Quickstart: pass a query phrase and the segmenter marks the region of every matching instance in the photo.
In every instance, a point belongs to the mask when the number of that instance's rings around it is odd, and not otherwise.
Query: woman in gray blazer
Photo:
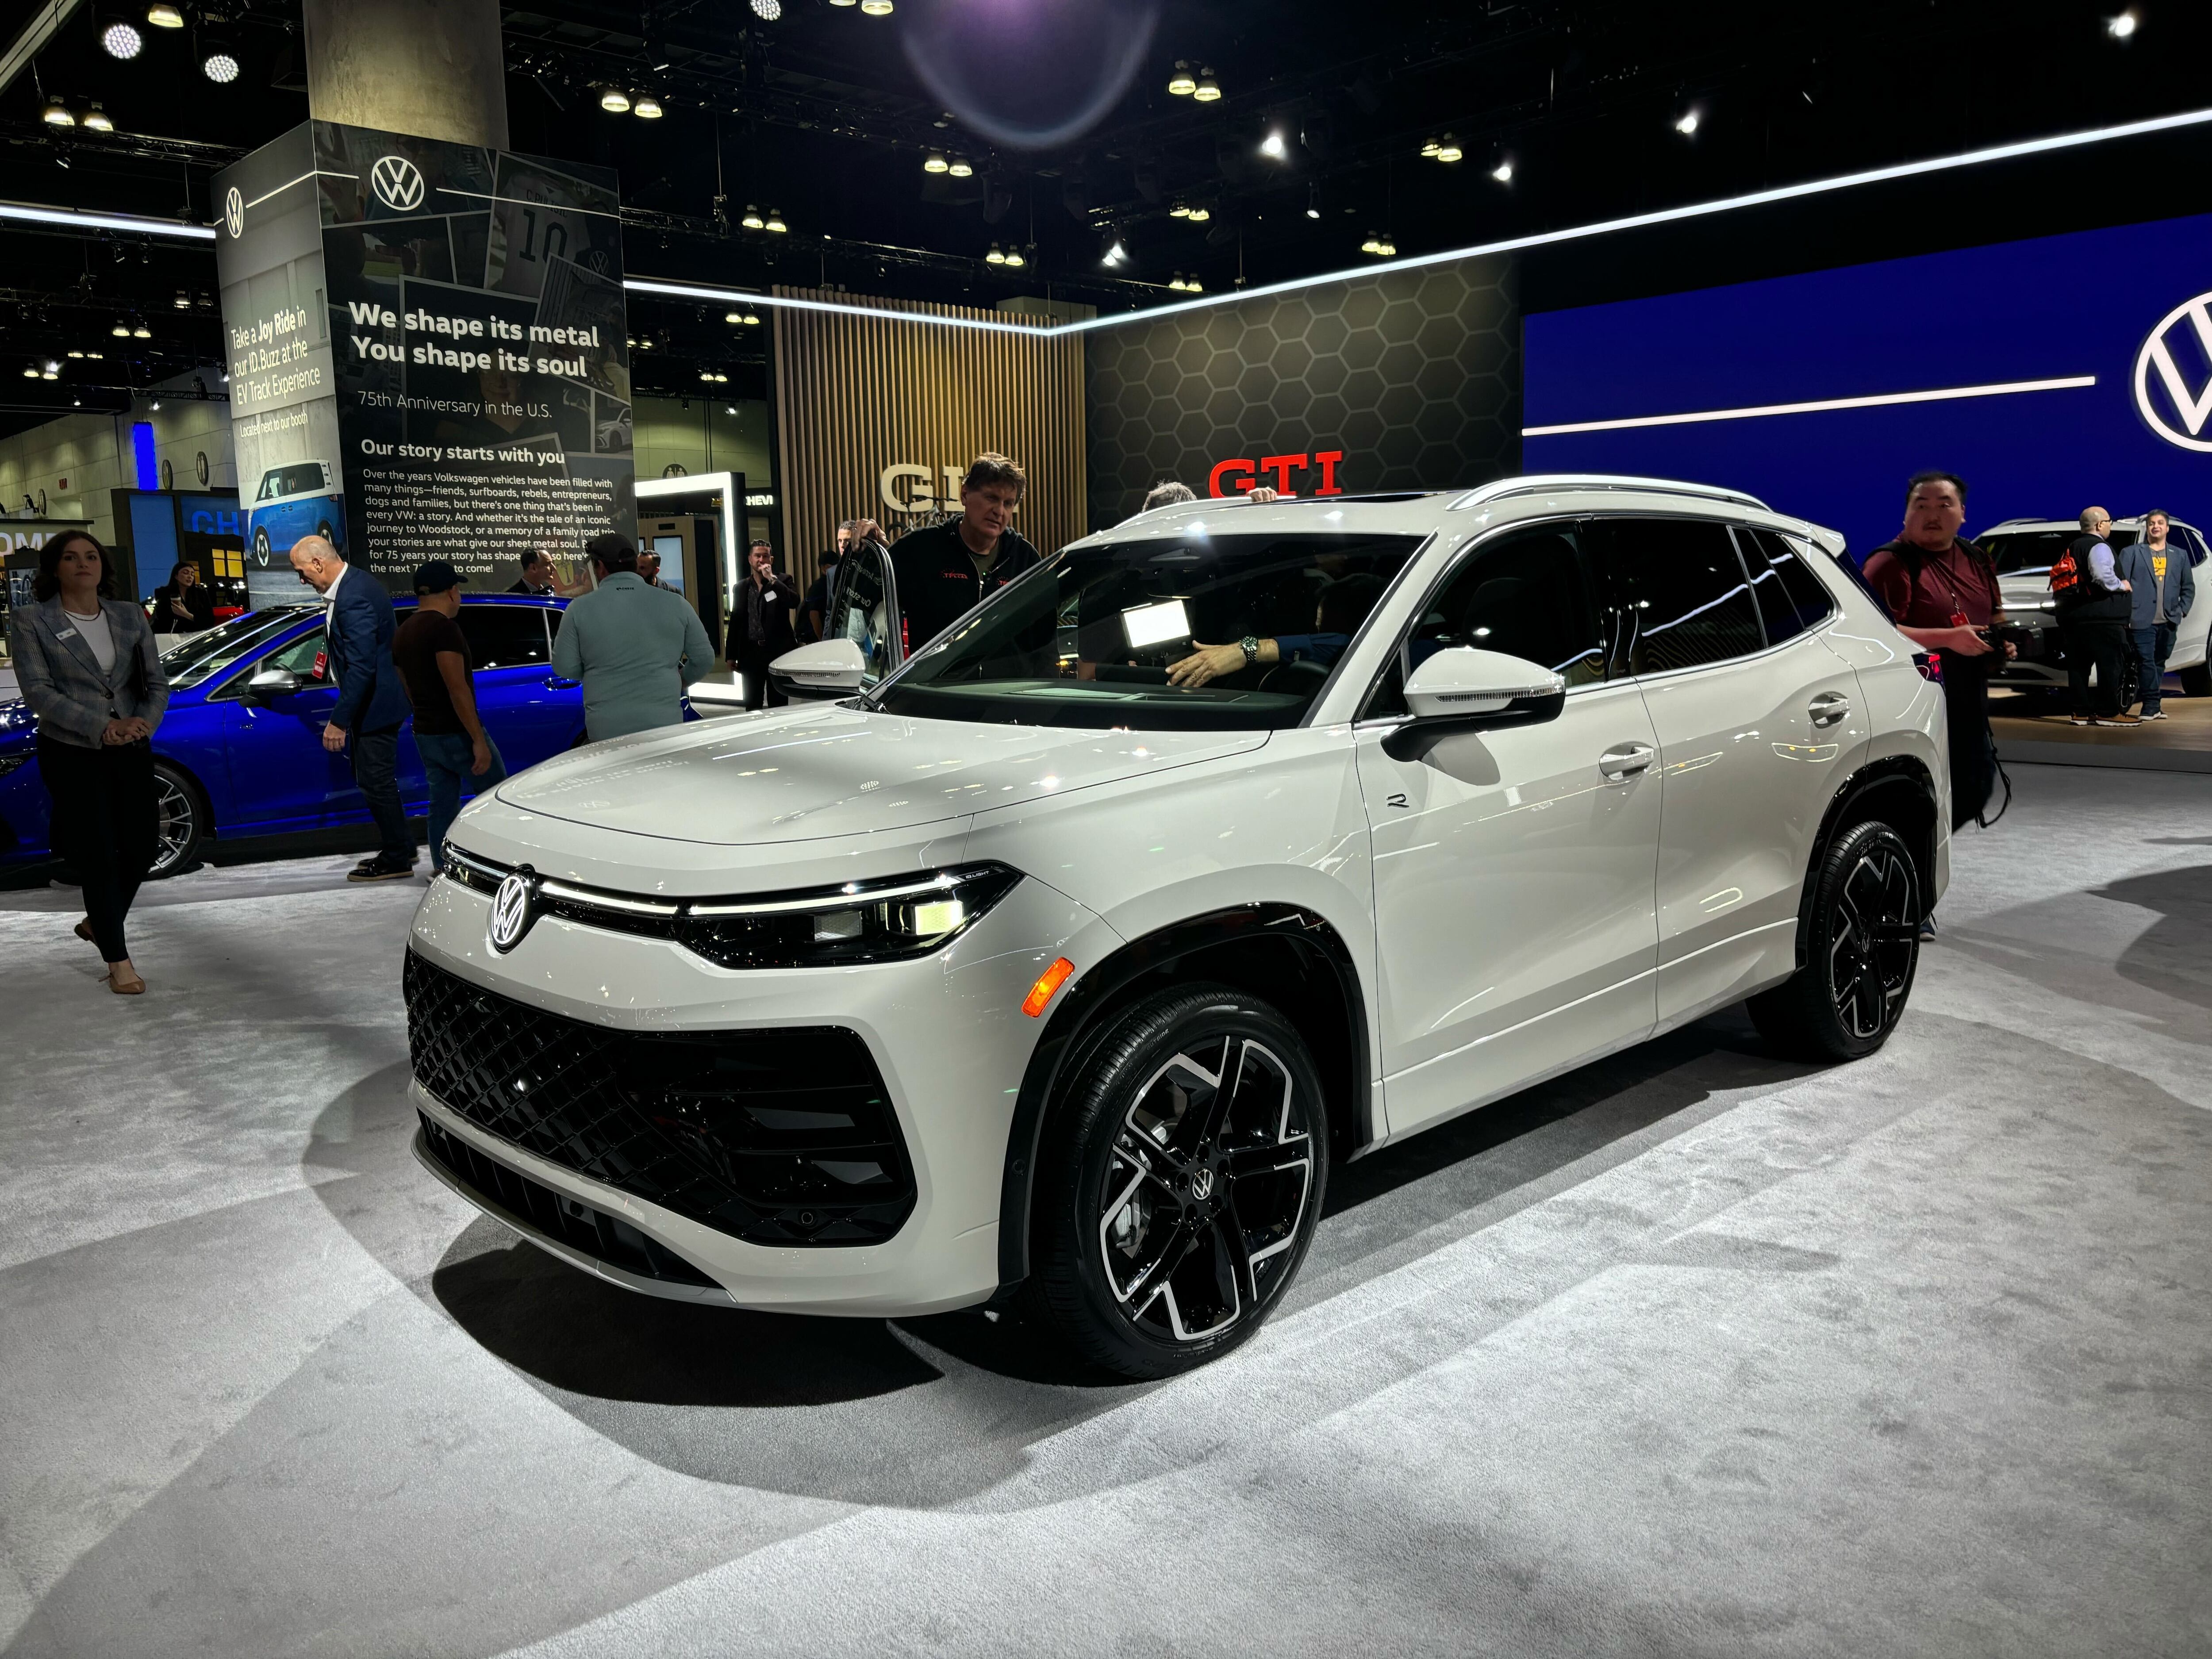
[[[146,986],[131,962],[124,933],[126,913],[155,856],[157,830],[151,736],[162,718],[169,694],[151,628],[138,605],[118,599],[106,549],[88,532],[70,531],[51,538],[42,549],[33,592],[37,603],[15,613],[11,635],[14,662],[23,696],[38,720],[37,759],[52,804],[50,845],[79,875],[87,915],[75,930],[101,951],[112,992],[141,994]]]

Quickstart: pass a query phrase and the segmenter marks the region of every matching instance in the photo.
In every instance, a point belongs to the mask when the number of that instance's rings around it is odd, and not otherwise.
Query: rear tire
[[[1325,1191],[1329,1135],[1317,1072],[1297,1031],[1271,1006],[1226,986],[1204,984],[1161,992],[1126,1009],[1088,1052],[1049,1127],[1039,1168],[1037,1300],[1069,1342],[1090,1359],[1126,1376],[1152,1379],[1186,1371],[1238,1346],[1261,1325],[1295,1276],[1312,1238]]]
[[[155,862],[148,872],[147,879],[161,879],[190,868],[198,861],[199,851],[210,829],[210,813],[205,799],[191,777],[172,763],[157,758],[154,763],[155,807],[157,820]]]
[[[1861,823],[1844,830],[1817,860],[1809,878],[1814,884],[1804,963],[1788,982],[1749,999],[1748,1011],[1762,1035],[1782,1053],[1808,1059],[1844,1061],[1872,1054],[1887,1041],[1904,1011],[1917,969],[1919,922],[1923,914],[1920,878],[1905,840],[1886,822]]]

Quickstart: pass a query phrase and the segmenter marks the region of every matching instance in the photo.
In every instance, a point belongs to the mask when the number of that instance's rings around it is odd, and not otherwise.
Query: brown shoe
[[[78,921],[73,931],[78,938],[88,943],[94,942],[94,936],[91,929],[88,919]]]
[[[118,966],[111,965],[110,970],[105,978],[113,994],[124,995],[135,995],[143,994],[146,988],[145,981],[133,970],[125,969],[118,971]]]
[[[2133,727],[2141,726],[2143,722],[2141,717],[2131,714],[2122,714],[2109,717],[2106,717],[2100,721],[2103,725],[2123,727]]]

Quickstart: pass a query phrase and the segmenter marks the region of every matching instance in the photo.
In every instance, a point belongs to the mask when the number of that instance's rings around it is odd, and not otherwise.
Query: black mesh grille
[[[714,1288],[716,1282],[629,1224],[539,1183],[487,1157],[423,1115],[421,1120],[425,1148],[454,1178],[487,1201],[581,1253],[638,1276],[690,1285]]]
[[[473,986],[409,951],[404,976],[414,1076],[444,1104],[501,1139],[578,1173],[751,1243],[779,1246],[878,1243],[896,1233],[916,1201],[910,1163],[887,1093],[864,1042],[843,1027],[812,1027],[684,1035],[623,1031],[564,1018]]]

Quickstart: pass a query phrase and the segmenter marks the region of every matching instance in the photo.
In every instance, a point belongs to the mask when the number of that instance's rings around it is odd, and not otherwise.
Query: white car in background
[[[2058,521],[2014,520],[1996,526],[1972,537],[1994,559],[2008,619],[2029,629],[2034,638],[1993,678],[1994,684],[2025,690],[2063,690],[2069,683],[2064,653],[2047,577],[2053,562],[2081,532],[2078,520]],[[2205,591],[2212,573],[2204,569],[2209,552],[2203,535],[2191,525],[2169,520],[2169,546],[2188,557],[2197,575],[2198,592],[2189,615],[2179,623],[2167,669],[2179,677],[2184,694],[2192,697],[2212,696],[2212,662],[2208,662],[2208,634],[2212,634],[2212,595]],[[2113,520],[2107,542],[2116,551],[2140,539],[2143,522],[2140,517]]]
[[[1946,884],[1949,827],[1941,692],[1932,671],[1833,561],[1841,539],[1736,495],[1693,485],[1583,477],[1516,478],[1455,494],[1176,506],[1073,544],[869,684],[860,646],[835,638],[786,656],[781,673],[847,697],[592,746],[512,779],[465,811],[415,920],[404,968],[422,1162],[460,1194],[570,1263],[635,1290],[716,1304],[883,1317],[1025,1298],[1095,1361],[1138,1377],[1175,1373],[1243,1340],[1283,1296],[1313,1237],[1330,1167],[1746,998],[1763,1031],[1792,1050],[1835,1060],[1870,1053],[1895,1027],[1915,975],[1918,922]],[[1168,682],[1194,641],[1230,647],[1228,672],[1197,690]]]

